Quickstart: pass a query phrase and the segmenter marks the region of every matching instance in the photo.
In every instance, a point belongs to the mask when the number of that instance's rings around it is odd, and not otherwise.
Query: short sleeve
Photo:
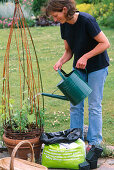
[[[60,24],[60,26],[61,38],[65,40],[65,28],[64,24]]]
[[[92,38],[98,35],[101,31],[100,27],[99,27],[98,23],[97,23],[95,18],[91,16],[91,17],[87,19],[86,24],[86,29],[88,33]]]

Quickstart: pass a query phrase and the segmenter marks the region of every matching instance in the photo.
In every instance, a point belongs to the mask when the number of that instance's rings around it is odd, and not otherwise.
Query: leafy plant
[[[34,27],[35,25],[35,20],[30,19],[26,19],[26,22],[29,27]]]
[[[114,10],[114,3],[110,1],[110,3],[108,2],[105,3],[105,0],[103,2],[99,3],[92,4],[94,3],[88,4],[84,3],[80,4],[77,4],[76,6],[78,10],[82,12],[86,12],[95,17],[100,25],[112,27],[110,28],[114,28],[114,14],[113,16]]]
[[[107,27],[110,26],[110,28],[114,28],[114,14],[113,14],[108,17],[106,17],[102,18],[98,21],[100,25],[107,26]]]
[[[3,4],[4,0],[0,0],[0,2],[2,2]],[[8,2],[8,0],[5,0],[5,2]]]
[[[9,114],[7,111],[4,115],[3,110],[7,109],[8,111],[8,108],[5,108],[4,105],[1,105],[0,108],[0,121],[2,124],[0,124],[2,130],[1,133],[1,137],[3,134],[3,130],[2,125],[3,123],[3,127],[6,129],[11,129],[13,133],[14,132],[18,132],[20,131],[22,132],[20,133],[25,132],[23,133],[31,131],[33,129],[37,129],[35,128],[42,126],[43,128],[44,124],[44,110],[40,110],[40,112],[34,105],[33,108],[30,104],[30,102],[28,98],[27,101],[24,101],[23,105],[21,110],[17,110],[14,112],[13,104],[14,104],[14,100],[10,99],[10,105],[9,103],[10,111],[13,112],[15,113],[13,113],[12,113],[11,118],[10,120]],[[39,121],[36,121],[36,117],[37,119]],[[40,114],[40,118],[39,120],[39,116]]]
[[[32,9],[33,11],[35,16],[36,16],[40,13],[41,7],[45,4],[47,0],[34,0],[33,2]]]
[[[93,13],[94,6],[95,5],[91,4],[81,3],[83,4],[78,4],[76,5],[77,9],[81,12],[85,12],[90,14],[91,16]]]
[[[114,153],[113,150],[109,149],[106,145],[107,144],[103,144],[101,145],[103,149],[102,155],[101,153],[101,157],[108,157],[113,158],[114,157]]]

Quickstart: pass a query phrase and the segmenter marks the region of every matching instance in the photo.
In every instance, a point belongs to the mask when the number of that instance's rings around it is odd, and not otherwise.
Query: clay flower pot
[[[16,134],[17,133],[13,134],[13,132],[11,137],[11,133],[10,133],[9,137],[7,133],[4,133],[3,138],[3,140],[7,148],[10,155],[11,155],[12,152],[16,145],[23,140],[27,140],[31,143],[33,147],[35,155],[35,160],[39,161],[41,150],[42,143],[40,142],[39,137],[40,139],[40,134],[36,136],[33,139],[33,136],[30,140],[30,136],[29,134],[26,134],[26,138],[21,140],[19,136],[21,136],[21,134],[19,135],[18,133]],[[31,157],[29,156],[30,154],[30,146],[29,148],[28,143],[27,145],[26,143],[22,145],[19,149],[17,153],[16,157],[27,160],[28,157]],[[15,139],[12,138],[12,136],[15,136]],[[28,135],[28,139],[27,139],[27,135]]]

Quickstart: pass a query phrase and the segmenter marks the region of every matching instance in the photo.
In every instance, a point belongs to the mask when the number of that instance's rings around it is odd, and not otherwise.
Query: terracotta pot
[[[32,139],[27,139],[32,145],[34,150],[35,156],[35,160],[39,161],[41,150],[41,145],[42,145],[40,141],[39,142],[40,135]],[[9,154],[11,155],[12,152],[14,148],[18,143],[22,141],[23,140],[14,139],[10,139],[8,136],[7,138],[5,133],[4,132],[3,139],[5,144],[8,149]],[[28,156],[29,158],[31,153],[30,151],[30,148],[28,144],[23,144],[19,149],[17,153],[16,157],[27,160]]]

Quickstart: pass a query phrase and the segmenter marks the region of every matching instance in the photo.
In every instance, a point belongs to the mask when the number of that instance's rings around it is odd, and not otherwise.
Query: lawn
[[[55,91],[56,90],[55,94],[61,94],[59,90],[58,91],[56,85],[61,79],[57,72],[54,71],[53,66],[56,62],[62,55],[64,51],[64,47],[63,40],[61,40],[59,27],[57,26],[55,27],[38,27],[30,28],[30,29],[35,46],[39,61],[42,76],[44,92],[51,93]],[[105,84],[104,91],[104,95],[102,104],[103,108],[103,139],[106,144],[109,144],[114,145],[113,140],[114,139],[113,132],[114,128],[113,124],[114,106],[114,68],[114,30],[112,29],[102,27],[103,32],[106,34],[111,44],[111,46],[108,52],[110,59],[109,75],[108,76]],[[61,100],[45,97],[45,110],[46,108],[45,117],[45,125],[44,127],[46,132],[50,132],[64,130],[68,129],[70,126],[69,102]],[[2,88],[2,76],[3,64],[3,60],[5,53],[8,37],[9,33],[9,29],[1,29],[0,32],[0,87],[0,91]],[[63,66],[63,68],[67,73],[71,71],[72,69],[72,60],[71,60]],[[88,124],[88,109],[87,100],[86,98],[85,105],[85,124]],[[13,55],[16,55],[16,50],[15,43],[13,40],[13,44],[11,47],[10,53],[10,57],[13,57]],[[12,66],[14,72],[14,66],[18,61],[18,57],[15,56],[15,61],[12,60]],[[16,88],[13,88],[14,91],[14,95],[17,90],[17,86]],[[32,53],[32,49],[31,49],[31,53]]]

